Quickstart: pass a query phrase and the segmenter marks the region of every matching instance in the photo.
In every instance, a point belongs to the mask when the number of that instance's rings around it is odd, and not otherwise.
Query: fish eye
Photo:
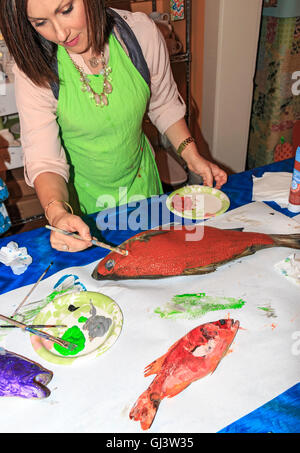
[[[223,325],[227,322],[225,321],[227,320],[223,319],[218,322],[222,325]]]
[[[113,269],[115,265],[115,260],[111,259],[109,260],[105,263],[105,268],[109,271]]]

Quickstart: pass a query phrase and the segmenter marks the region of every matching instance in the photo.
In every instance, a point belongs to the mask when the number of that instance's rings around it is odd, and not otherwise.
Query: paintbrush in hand
[[[114,247],[107,244],[99,241],[95,238],[91,238],[93,239],[91,241],[93,245],[113,251],[124,256],[128,256],[128,251],[123,249],[119,247]],[[71,232],[54,227],[50,225],[45,225],[46,228],[59,233],[81,240],[86,240],[81,237],[81,236],[76,233]]]

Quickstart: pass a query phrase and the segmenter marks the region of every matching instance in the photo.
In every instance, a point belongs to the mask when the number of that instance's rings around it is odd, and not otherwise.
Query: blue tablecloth
[[[34,284],[52,261],[53,265],[47,274],[47,277],[67,267],[80,266],[85,265],[98,260],[107,255],[108,251],[100,248],[94,247],[84,251],[75,253],[58,252],[51,248],[49,241],[50,231],[44,228],[39,228],[32,231],[14,235],[0,239],[0,247],[5,246],[11,241],[15,241],[18,245],[27,248],[29,255],[33,257],[33,261],[26,272],[18,276],[14,275],[9,267],[6,267],[0,263],[0,294],[7,292],[19,287],[33,283]],[[246,204],[252,202],[252,175],[258,177],[263,175],[265,171],[283,172],[281,171],[292,172],[293,168],[293,159],[287,159],[287,160],[272,164],[249,171],[243,172],[229,176],[227,184],[222,187],[222,191],[226,193],[230,199],[230,210]],[[96,214],[85,219],[92,229],[92,233],[100,239],[112,244],[119,245],[142,229],[134,230],[130,226],[117,225],[116,230],[110,230],[100,233],[96,225]],[[125,205],[109,214],[120,219],[124,219],[124,224],[133,209]],[[275,203],[268,203],[273,208],[291,217],[295,216],[286,209],[282,209]],[[151,214],[149,211],[148,224],[142,226],[145,231],[151,227]],[[174,216],[170,213],[170,221],[174,221]],[[157,203],[162,200],[157,198]],[[156,200],[152,200],[155,205]],[[160,222],[160,218],[156,222]]]
[[[16,288],[36,282],[52,260],[53,264],[46,277],[68,267],[82,266],[101,259],[109,251],[95,247],[76,253],[58,252],[51,248],[49,241],[50,232],[43,227],[35,230],[0,239],[0,247],[4,246],[11,241],[17,242],[19,246],[27,247],[28,252],[33,258],[33,262],[25,273],[18,276],[14,275],[9,267],[0,264],[0,295]],[[265,405],[227,427],[221,432],[300,432],[300,383]],[[262,176],[265,171],[280,172],[293,172],[293,158],[284,161],[272,164],[252,170],[229,176],[228,183],[221,188],[228,196],[231,202],[230,209],[234,209],[252,201],[252,174],[257,177]],[[96,214],[86,218],[92,229],[93,234],[106,241],[118,245],[138,232],[130,227],[123,229],[121,224],[116,230],[104,231],[100,237],[96,225]],[[117,209],[112,215],[126,219],[132,210],[126,205]],[[286,209],[282,209],[275,203],[268,203],[271,207],[293,218],[293,215]],[[143,229],[148,229],[151,225],[150,215],[148,225],[143,225]],[[174,220],[171,215],[170,221]]]

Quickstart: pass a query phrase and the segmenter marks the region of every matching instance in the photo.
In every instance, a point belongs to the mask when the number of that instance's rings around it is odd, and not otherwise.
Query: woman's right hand
[[[72,209],[68,201],[68,189],[64,178],[58,174],[50,172],[44,172],[37,176],[34,182],[34,186],[41,204],[45,211],[45,215],[50,225],[59,229],[78,234],[83,240],[73,238],[64,234],[52,231],[50,237],[51,246],[55,249],[61,251],[75,252],[83,250],[91,246],[92,240],[89,228],[80,217],[71,213]]]
[[[56,232],[52,231],[50,237],[50,242],[52,247],[57,250],[60,251],[76,252],[84,250],[92,246],[92,240],[89,228],[82,219],[78,216],[65,211],[58,214],[51,218],[51,225],[57,228],[67,231],[71,232],[75,232],[85,240],[81,240]]]

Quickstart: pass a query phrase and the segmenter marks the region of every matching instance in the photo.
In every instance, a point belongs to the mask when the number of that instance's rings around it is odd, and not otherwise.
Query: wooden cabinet
[[[12,223],[12,227],[8,233],[17,232],[22,230],[24,224],[28,224],[27,228],[38,226],[41,222],[45,222],[43,210],[35,193],[34,189],[30,188],[25,182],[23,164],[23,154],[21,146],[12,146],[6,145],[5,140],[1,140],[0,157],[0,176],[7,186],[9,193],[9,197],[5,204]],[[1,82],[0,111],[0,115],[3,119],[8,117],[17,113],[17,109],[15,101],[14,88],[14,84],[5,80]],[[8,120],[8,126],[11,121]],[[4,127],[8,127],[6,123]]]

